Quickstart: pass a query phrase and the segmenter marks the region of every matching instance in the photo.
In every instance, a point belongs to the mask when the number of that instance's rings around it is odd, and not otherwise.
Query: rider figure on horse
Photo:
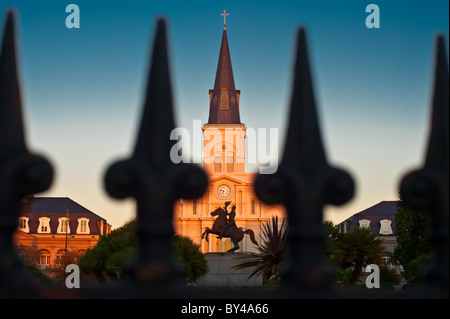
[[[259,245],[255,238],[253,230],[249,229],[243,230],[237,227],[235,221],[236,212],[235,211],[236,207],[237,206],[233,205],[230,213],[228,213],[227,208],[230,205],[231,201],[227,201],[229,202],[225,202],[225,210],[221,207],[216,208],[212,213],[211,211],[211,216],[218,216],[214,221],[212,229],[208,228],[203,232],[201,238],[205,238],[208,242],[208,235],[213,234],[218,235],[218,239],[225,237],[230,238],[231,242],[233,243],[234,247],[226,251],[231,253],[239,249],[239,242],[243,240],[244,235],[249,235],[252,243],[257,246]]]
[[[231,211],[230,213],[227,212],[227,208],[231,201],[227,201],[226,203],[225,201],[225,211],[228,217],[227,222],[227,223],[222,229],[219,236],[218,235],[218,239],[222,239],[222,238],[227,231],[233,227],[237,227],[235,222],[235,218],[236,212],[235,213],[236,206],[234,205],[232,206]]]

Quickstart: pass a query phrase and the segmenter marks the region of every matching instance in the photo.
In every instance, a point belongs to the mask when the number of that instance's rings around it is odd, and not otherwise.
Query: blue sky
[[[52,188],[40,196],[67,196],[99,214],[117,227],[134,215],[134,203],[130,200],[120,202],[108,197],[103,188],[103,174],[110,163],[131,153],[140,113],[156,17],[166,17],[169,23],[170,55],[177,125],[190,129],[195,118],[207,123],[209,103],[208,90],[213,88],[222,33],[223,17],[219,14],[227,9],[227,31],[236,86],[241,92],[240,109],[242,122],[253,128],[279,128],[281,153],[286,129],[296,31],[300,25],[308,29],[309,48],[322,134],[330,162],[349,170],[355,179],[357,190],[353,201],[339,209],[326,208],[325,217],[337,223],[357,212],[384,200],[397,200],[399,180],[405,172],[421,164],[428,131],[430,92],[434,40],[437,32],[443,32],[448,42],[449,4],[447,0],[421,1],[186,1],[73,1],[3,1],[0,5],[2,33],[6,8],[16,7],[19,19],[19,54],[27,137],[30,148],[47,156],[55,166],[56,174]],[[66,5],[76,3],[80,9],[80,29],[69,29],[65,27]],[[380,29],[367,29],[365,7],[372,2],[380,7]]]

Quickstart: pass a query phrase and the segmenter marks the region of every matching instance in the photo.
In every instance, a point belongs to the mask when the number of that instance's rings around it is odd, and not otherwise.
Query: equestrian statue
[[[227,208],[231,201],[227,201],[225,204],[225,208],[219,207],[209,214],[214,217],[214,216],[218,216],[215,220],[213,224],[212,229],[208,228],[203,233],[201,239],[206,238],[209,243],[208,234],[216,234],[218,239],[226,238],[230,238],[234,245],[235,246],[226,252],[233,252],[239,248],[239,242],[243,240],[244,234],[249,235],[251,240],[254,244],[258,246],[258,244],[255,238],[254,232],[250,229],[243,231],[236,226],[235,219],[236,212],[235,211],[236,207],[237,206],[233,205],[230,213],[227,212]]]

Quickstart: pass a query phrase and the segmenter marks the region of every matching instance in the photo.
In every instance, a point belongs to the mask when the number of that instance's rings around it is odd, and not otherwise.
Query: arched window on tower
[[[230,173],[234,172],[234,161],[233,154],[227,154],[226,159],[227,172]]]
[[[214,172],[221,172],[222,170],[222,157],[220,156],[215,156],[214,159]]]

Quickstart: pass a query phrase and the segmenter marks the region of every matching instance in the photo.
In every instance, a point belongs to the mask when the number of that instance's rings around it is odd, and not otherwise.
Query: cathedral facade
[[[188,237],[201,246],[202,252],[224,252],[234,247],[229,238],[218,239],[216,235],[209,235],[208,241],[201,236],[205,230],[212,227],[214,222],[211,212],[220,207],[225,208],[225,202],[230,202],[226,212],[230,212],[233,205],[235,206],[235,220],[236,226],[244,231],[248,229],[253,230],[257,243],[261,242],[260,236],[262,225],[276,215],[280,220],[285,218],[285,208],[280,205],[268,205],[261,202],[254,193],[253,184],[256,173],[245,173],[245,149],[246,127],[240,120],[239,107],[240,90],[236,90],[233,75],[225,23],[222,38],[214,86],[213,90],[209,90],[210,103],[208,123],[203,125],[203,167],[209,178],[208,188],[202,197],[195,200],[178,200],[174,206],[174,226],[176,233]],[[239,251],[256,251],[256,247],[247,235],[239,244]]]

